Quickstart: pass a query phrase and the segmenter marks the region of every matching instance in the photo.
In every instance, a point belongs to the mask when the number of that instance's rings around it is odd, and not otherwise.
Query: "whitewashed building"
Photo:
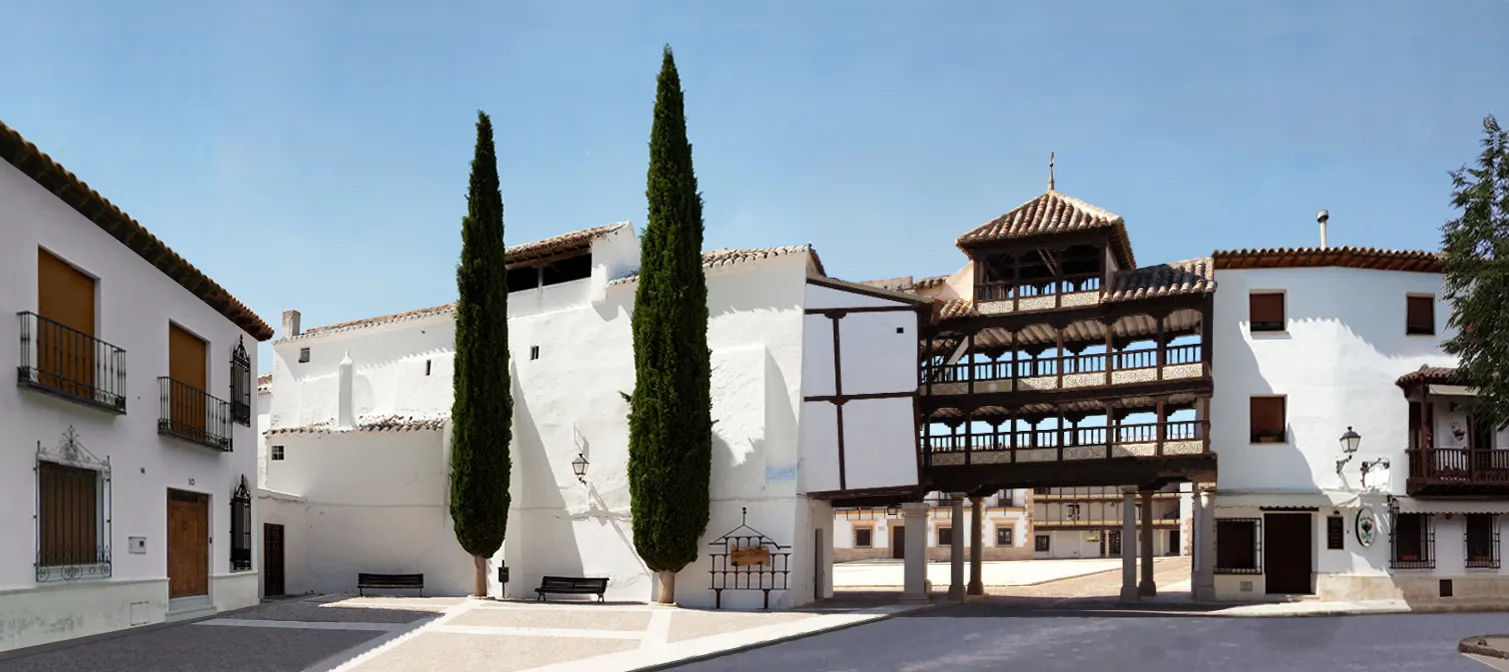
[[[676,598],[681,605],[748,608],[796,606],[831,593],[833,499],[917,490],[918,474],[914,405],[917,386],[917,331],[922,302],[908,296],[828,279],[814,250],[801,247],[706,252],[715,429],[710,519],[703,542],[707,552],[677,575]],[[473,564],[456,542],[447,510],[454,304],[301,331],[299,313],[287,312],[272,371],[265,483],[261,495],[265,523],[276,530],[282,557],[269,559],[268,593],[353,592],[358,573],[424,573],[425,594],[465,594],[471,590]],[[508,248],[510,349],[514,400],[512,499],[506,542],[492,564],[492,593],[531,599],[543,575],[608,578],[607,599],[645,601],[654,597],[654,577],[633,550],[627,470],[627,402],[634,380],[631,322],[639,249],[633,226],[622,222]],[[772,552],[768,564],[735,568],[729,564],[729,534],[745,537],[737,546],[764,545]],[[771,590],[732,590],[735,572],[750,573]],[[496,584],[505,566],[509,582]]]
[[[0,529],[8,541],[0,550],[0,650],[9,650],[244,607],[258,602],[253,506],[248,482],[256,478],[256,421],[251,412],[251,371],[255,371],[256,341],[271,338],[272,330],[246,307],[136,222],[6,125],[0,128],[0,301],[13,317],[0,323],[0,342],[7,343],[19,384],[0,389],[0,420],[6,446],[0,453]]]
[[[900,506],[880,507],[836,507],[833,538],[835,562],[905,558],[906,523]],[[982,504],[982,557],[984,561],[1032,559],[1030,489],[1007,489],[990,496]],[[975,542],[971,537],[973,509],[966,509],[960,522],[953,520],[951,502],[945,493],[933,492],[925,498],[928,508],[925,520],[926,550],[928,562],[949,561],[954,533],[965,535],[964,543],[972,548]]]
[[[1450,335],[1450,305],[1442,301],[1442,262],[1437,253],[1321,247],[1216,252],[1216,359],[1221,363],[1212,404],[1212,445],[1218,456],[1216,594],[1223,599],[1257,599],[1267,595],[1314,594],[1326,600],[1404,599],[1412,603],[1500,599],[1509,582],[1500,564],[1499,520],[1509,509],[1509,445],[1504,433],[1470,422],[1460,411],[1472,390],[1452,383],[1453,358],[1440,349]]]

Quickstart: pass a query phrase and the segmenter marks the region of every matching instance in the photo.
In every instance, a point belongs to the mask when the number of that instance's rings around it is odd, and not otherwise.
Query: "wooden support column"
[[[1104,340],[1105,356],[1105,385],[1109,386],[1113,384],[1114,352],[1113,333],[1116,320],[1112,319],[1101,323],[1105,326],[1105,336]]]
[[[1114,447],[1117,443],[1116,438],[1116,432],[1114,408],[1112,401],[1104,401],[1104,410],[1106,417],[1105,428],[1105,441],[1106,447],[1105,458],[1108,459],[1115,457],[1114,452]]]
[[[973,423],[973,408],[965,412],[965,451],[964,464],[967,466],[972,463],[973,441],[972,427]]]
[[[1205,376],[1211,376],[1213,371],[1212,367],[1213,343],[1213,300],[1207,299],[1202,307],[1201,316],[1201,353],[1202,365]]]
[[[1063,329],[1055,326],[1056,334],[1056,369],[1057,381],[1055,390],[1063,390],[1063,378],[1066,359],[1065,358],[1063,339]]]
[[[932,395],[932,382],[936,374],[936,360],[935,341],[933,335],[929,334],[927,338],[927,349],[924,362],[925,366],[924,368],[925,394]]]
[[[1166,403],[1165,398],[1161,397],[1157,401],[1157,434],[1156,455],[1163,455],[1166,435],[1167,416],[1165,405]]]
[[[1017,454],[1018,442],[1017,438],[1018,434],[1016,428],[1016,414],[1013,410],[1008,417],[1009,427],[1009,441],[1011,460],[1012,464],[1017,461]]]
[[[1011,362],[1010,391],[1017,391],[1018,387],[1018,379],[1020,375],[1020,371],[1018,363],[1018,331],[1012,331],[1011,336]]]
[[[1058,462],[1063,462],[1064,458],[1065,437],[1064,424],[1065,420],[1062,405],[1057,408],[1058,415],[1057,418],[1056,429],[1057,441],[1056,439],[1057,457]]]
[[[1166,362],[1167,344],[1167,340],[1165,337],[1165,329],[1166,315],[1160,315],[1157,317],[1156,354],[1157,380],[1163,380],[1164,376],[1164,367]]]

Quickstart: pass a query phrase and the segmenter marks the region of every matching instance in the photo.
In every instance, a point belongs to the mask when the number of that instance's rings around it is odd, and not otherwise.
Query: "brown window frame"
[[[853,544],[854,548],[873,548],[874,540],[874,529],[870,526],[857,526],[852,529],[853,535]],[[860,543],[860,533],[866,533],[868,537],[863,543]]]
[[[1216,556],[1214,566],[1214,574],[1262,574],[1262,549],[1261,544],[1262,522],[1261,518],[1217,518],[1216,523]]]
[[[953,531],[951,526],[940,526],[935,528],[935,538],[936,546],[942,547],[952,545],[952,537]],[[945,540],[945,534],[949,539]]]
[[[1406,319],[1405,331],[1406,335],[1434,336],[1436,332],[1435,325],[1435,295],[1409,294],[1406,298]],[[1425,315],[1418,315],[1417,309],[1425,311]]]
[[[1249,398],[1249,439],[1251,444],[1268,443],[1287,443],[1287,397],[1283,395],[1254,395]],[[1258,400],[1276,400],[1280,403],[1279,416],[1279,426],[1275,428],[1259,428],[1257,421],[1258,413],[1257,404]],[[1275,438],[1275,441],[1264,441],[1263,438]]]
[[[995,536],[996,546],[1001,547],[1007,547],[1014,546],[1014,526],[1010,525],[997,525],[995,529]],[[1004,532],[1005,542],[1002,541]]]
[[[1254,333],[1274,333],[1286,331],[1287,321],[1287,298],[1285,292],[1264,290],[1249,291],[1248,312],[1249,332]],[[1259,306],[1254,304],[1258,297],[1269,297],[1278,296],[1278,311],[1277,320],[1270,319],[1258,320]],[[1269,314],[1264,317],[1275,317]]]
[[[1047,534],[1037,534],[1034,538],[1034,552],[1051,552],[1051,536]]]

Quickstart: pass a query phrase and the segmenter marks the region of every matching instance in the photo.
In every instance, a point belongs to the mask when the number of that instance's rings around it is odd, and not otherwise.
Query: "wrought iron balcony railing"
[[[922,437],[929,464],[935,466],[953,466],[973,464],[1004,464],[1020,462],[1045,462],[1203,454],[1209,451],[1208,432],[1209,422],[1203,420],[1125,424],[1091,427],[954,434]]]
[[[159,377],[160,397],[159,434],[168,435],[228,452],[232,450],[232,420],[230,404],[188,384],[168,377]]]
[[[20,338],[20,361],[18,367],[18,385],[115,413],[126,413],[126,379],[125,350],[100,340],[89,334],[29,312],[20,312],[19,316]]]
[[[925,363],[921,368],[919,381],[925,394],[963,394],[982,391],[999,392],[1021,390],[1044,390],[1067,389],[1201,377],[1208,375],[1203,359],[1203,346],[1199,343],[1111,353],[1096,353],[986,362],[961,362],[940,365]]]

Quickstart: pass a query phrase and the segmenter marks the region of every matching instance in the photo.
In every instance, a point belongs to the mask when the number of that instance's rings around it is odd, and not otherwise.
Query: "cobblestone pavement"
[[[1030,586],[1008,587],[986,587],[992,602],[1021,607],[1033,606],[1070,608],[1100,603],[1113,603],[1119,599],[1122,582],[1122,570],[1118,569]],[[1154,580],[1161,593],[1188,592],[1191,575],[1191,560],[1187,557],[1159,558],[1154,565]]]

